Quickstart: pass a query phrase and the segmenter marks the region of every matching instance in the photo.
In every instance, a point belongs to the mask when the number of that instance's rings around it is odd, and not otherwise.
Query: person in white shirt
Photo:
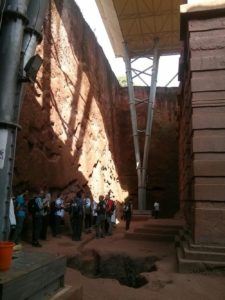
[[[95,226],[96,226],[97,214],[97,202],[94,200],[93,200],[91,205],[92,207],[92,225]]]
[[[90,194],[87,193],[85,196],[84,201],[83,199],[84,211],[84,221],[85,229],[86,233],[87,233],[91,232],[92,218],[92,208],[91,203]]]
[[[58,194],[57,199],[55,201],[55,206],[54,221],[53,232],[53,236],[55,237],[61,233],[61,224],[64,217],[64,202],[62,198],[61,199],[61,194]]]
[[[154,214],[156,220],[159,216],[160,206],[158,201],[156,200],[154,203]]]
[[[10,199],[9,210],[9,215],[10,229],[9,240],[12,240],[13,238],[14,233],[16,228],[16,220],[14,208],[13,198]]]

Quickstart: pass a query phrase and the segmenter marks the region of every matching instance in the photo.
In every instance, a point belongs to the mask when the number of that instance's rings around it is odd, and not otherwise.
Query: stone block
[[[225,91],[219,91],[215,92],[211,91],[207,91],[205,92],[196,92],[192,94],[192,102],[204,101],[207,102],[212,103],[216,100],[225,100]]]
[[[209,112],[208,114],[194,113],[192,119],[192,128],[195,129],[218,129],[225,128],[225,113],[211,113]]]
[[[190,32],[189,41],[194,43],[205,39],[211,39],[212,37],[215,38],[219,39],[225,35],[225,30],[224,28],[222,29],[215,29],[206,31],[202,31]]]
[[[194,200],[197,201],[225,201],[225,184],[195,184],[194,187]]]
[[[225,48],[225,37],[218,38],[217,36],[214,37],[212,36],[208,37],[200,38],[199,37],[193,38],[189,41],[189,43],[191,51],[204,50],[208,50]]]
[[[193,137],[193,152],[225,152],[225,136],[222,136],[212,135],[210,136],[201,136]]]
[[[223,207],[224,208],[214,206],[210,207],[207,207],[195,208],[195,217],[194,224],[195,222],[194,231],[194,242],[197,244],[212,244],[225,245],[225,203]]]
[[[196,50],[191,52],[191,57],[189,59],[190,62],[190,59],[195,58],[201,58],[199,57],[203,58],[211,56],[217,57],[225,55],[224,54],[224,48],[220,48],[222,49],[211,49],[202,51],[200,48],[200,50]],[[189,65],[190,67],[190,64]]]
[[[215,156],[215,160],[213,161],[199,161],[201,160],[196,161],[196,159],[193,163],[194,167],[194,176],[210,176],[215,177],[213,176],[225,177],[225,161],[217,161],[216,158],[216,154]]]
[[[224,82],[225,80],[225,70],[215,70],[213,71],[197,72],[193,72],[192,75],[191,84],[191,88],[192,92],[217,91],[225,90]]]
[[[221,18],[204,19],[194,20],[190,20],[188,23],[188,29],[190,32],[199,31],[205,31],[215,29],[224,29],[225,27],[225,18],[223,17],[219,17]]]
[[[190,61],[190,70],[193,71],[200,71],[209,70],[224,69],[225,67],[225,53],[224,55],[218,56],[213,56],[215,55],[202,57],[191,58]]]
[[[223,177],[195,177],[193,181],[193,184],[202,184],[211,185],[209,184],[223,185],[225,182]]]

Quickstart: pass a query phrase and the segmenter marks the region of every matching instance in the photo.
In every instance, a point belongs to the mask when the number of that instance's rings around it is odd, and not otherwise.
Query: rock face
[[[69,200],[80,189],[90,192],[95,199],[100,194],[112,190],[116,199],[123,200],[128,193],[132,194],[135,200],[137,196],[137,180],[127,92],[125,88],[120,87],[94,35],[84,20],[74,1],[70,0],[56,0],[51,2],[50,9],[45,21],[43,42],[38,49],[39,54],[45,59],[34,86],[30,86],[26,88],[21,111],[20,123],[22,128],[18,135],[14,182],[15,191],[25,186],[31,189],[47,186],[53,191],[62,191],[65,199]],[[149,188],[153,195],[163,202],[166,208],[170,206],[168,202],[172,198],[173,208],[177,206],[177,170],[176,111],[176,91],[167,89],[158,90],[156,104],[156,109],[153,127],[153,136],[149,164],[151,168],[149,176]],[[146,122],[143,114],[146,110],[146,104],[141,104],[138,109],[139,122]],[[139,88],[138,92],[147,94],[146,88]]]

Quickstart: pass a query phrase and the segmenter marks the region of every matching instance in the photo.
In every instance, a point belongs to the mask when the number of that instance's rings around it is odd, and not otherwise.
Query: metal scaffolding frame
[[[152,64],[144,70],[140,71],[131,67],[133,62],[142,57],[137,57],[134,59],[130,59],[126,44],[124,44],[124,52],[125,54],[124,59],[126,70],[128,89],[129,103],[131,119],[134,145],[136,164],[137,173],[138,181],[138,210],[146,210],[147,206],[146,192],[147,186],[147,171],[149,154],[151,133],[152,129],[153,114],[154,108],[156,91],[158,70],[159,55],[158,51],[159,39],[154,39],[154,55],[149,57],[145,55],[145,58],[149,58]],[[146,82],[146,80],[141,77],[142,74],[147,75],[151,77],[151,82],[149,96],[147,99],[140,99],[135,96],[135,92],[133,80],[134,78],[139,77],[145,85],[150,86]],[[147,112],[147,120],[145,129],[138,129],[136,108],[137,104],[147,102],[148,107]],[[141,160],[140,147],[140,140],[139,136],[144,132],[145,134],[145,140],[144,145],[143,160]]]

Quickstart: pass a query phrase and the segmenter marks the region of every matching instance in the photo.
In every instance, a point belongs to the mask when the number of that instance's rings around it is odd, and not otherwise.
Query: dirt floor
[[[87,268],[90,254],[97,253],[101,256],[113,256],[120,255],[128,256],[132,258],[149,257],[157,257],[156,266],[156,270],[151,272],[141,273],[147,279],[148,283],[139,288],[134,288],[122,285],[116,279],[98,278],[93,278],[82,275],[80,272],[72,268],[67,268],[65,279],[65,284],[71,286],[81,288],[83,295],[83,300],[139,300],[154,300],[158,299],[189,300],[196,299],[201,300],[225,300],[225,277],[214,274],[181,274],[177,273],[176,257],[174,243],[170,242],[162,242],[126,239],[125,234],[124,223],[122,222],[115,227],[112,237],[111,235],[103,239],[95,239],[95,233],[83,234],[82,241],[72,241],[69,234],[64,234],[59,238],[52,238],[49,234],[49,241],[42,241],[43,248],[34,248],[29,244],[24,244],[25,251],[47,252],[67,256],[69,260],[78,255],[83,255]],[[151,220],[146,221],[132,221],[130,232],[137,228],[142,227],[145,223],[149,223]],[[166,222],[166,220],[162,220],[158,222]]]

